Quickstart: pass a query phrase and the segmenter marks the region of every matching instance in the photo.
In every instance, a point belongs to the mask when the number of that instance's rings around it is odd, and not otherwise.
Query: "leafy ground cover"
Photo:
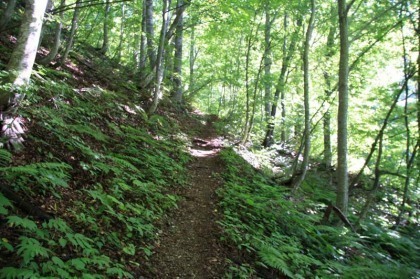
[[[24,150],[18,153],[0,150],[1,162],[0,174],[2,190],[0,194],[0,278],[38,278],[42,277],[69,278],[137,278],[144,262],[152,253],[150,244],[156,235],[156,225],[165,214],[176,206],[177,197],[169,193],[170,188],[184,183],[186,177],[184,167],[191,157],[185,152],[184,141],[176,136],[180,132],[175,122],[162,115],[158,115],[148,118],[141,109],[132,102],[133,94],[103,89],[99,86],[81,87],[89,82],[78,83],[81,77],[70,71],[64,72],[38,67],[32,87],[26,92],[28,96],[19,112],[27,129],[27,137]]]
[[[326,205],[325,201],[333,200],[332,191],[328,191],[323,185],[330,185],[317,173],[310,173],[303,188],[303,192],[298,200],[289,195],[289,189],[272,183],[267,177],[255,169],[230,148],[220,153],[226,167],[223,176],[226,184],[219,191],[224,217],[220,223],[224,229],[226,242],[235,243],[238,253],[247,261],[239,261],[232,259],[229,278],[278,278],[284,276],[292,278],[415,278],[418,274],[419,263],[418,246],[418,237],[385,229],[374,223],[364,224],[359,232],[355,233],[348,228],[321,222]]]

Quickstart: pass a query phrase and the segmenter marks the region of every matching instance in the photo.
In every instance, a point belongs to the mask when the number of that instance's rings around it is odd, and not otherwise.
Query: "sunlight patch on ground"
[[[223,145],[223,138],[219,137],[220,138],[215,138],[207,140],[208,139],[204,140],[199,138],[195,138],[192,140],[194,147],[190,148],[189,149],[190,154],[195,157],[210,157],[214,156],[219,152]]]
[[[189,151],[192,156],[197,157],[203,158],[204,157],[211,157],[215,155],[219,152],[219,149],[205,150],[193,149],[191,147]]]

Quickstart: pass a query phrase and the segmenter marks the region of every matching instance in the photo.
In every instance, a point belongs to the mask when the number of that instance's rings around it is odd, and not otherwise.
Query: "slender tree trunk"
[[[305,119],[304,142],[304,147],[303,160],[301,168],[301,173],[294,182],[293,189],[293,193],[298,189],[305,178],[307,170],[309,166],[309,161],[311,142],[310,136],[311,132],[310,106],[309,93],[310,89],[309,84],[309,60],[310,44],[313,31],[314,27],[315,13],[315,0],[311,0],[311,13],[306,33],[306,37],[305,41],[303,59],[304,86],[304,111]]]
[[[125,4],[123,1],[121,8],[121,12],[122,16],[121,17],[120,30],[119,43],[117,48],[116,57],[115,57],[118,62],[122,61],[121,60],[122,52],[122,48],[124,40],[124,33],[125,15]]]
[[[140,48],[139,67],[140,72],[144,71],[146,67],[147,55],[147,43],[146,45],[147,40],[146,33],[147,35],[146,26],[146,11],[147,7],[146,4],[146,0],[143,0],[142,9],[142,14],[141,29]]]
[[[11,19],[14,12],[16,6],[17,0],[9,0],[7,4],[7,6],[0,20],[0,33],[7,29],[6,28]]]
[[[269,5],[270,4],[266,3],[265,18],[265,26],[264,33],[265,37],[264,52],[264,93],[265,91],[264,100],[265,116],[267,124],[270,120],[271,95],[271,89],[272,85],[271,78],[272,53],[271,48],[271,27],[272,23],[270,17],[270,12]]]
[[[337,149],[338,156],[337,163],[337,189],[336,206],[342,211],[345,216],[347,216],[348,206],[348,188],[347,145],[347,138],[348,134],[347,131],[348,109],[348,83],[349,61],[349,51],[348,28],[348,8],[345,0],[338,0],[339,31],[340,35],[340,51],[339,74],[339,81],[338,86],[339,96],[338,117],[337,142],[338,140]]]
[[[110,0],[106,0],[105,10],[104,13],[103,32],[103,42],[100,51],[102,54],[106,54],[109,48],[109,26],[110,8]]]
[[[324,146],[323,157],[323,163],[326,170],[330,170],[332,166],[332,156],[331,133],[331,117],[330,108],[328,108],[324,115],[323,122],[323,132],[324,140],[323,142]],[[325,56],[327,61],[331,61],[332,58],[335,52],[334,45],[334,39],[336,28],[335,24],[332,24],[329,31],[327,39],[326,52]],[[328,68],[324,72],[324,77],[326,89],[325,90],[325,97],[327,101],[331,98],[332,93],[331,82],[331,76]],[[334,14],[335,8],[334,10],[334,5],[331,5],[331,14]]]
[[[257,103],[257,96],[259,85],[261,74],[263,69],[264,57],[261,58],[261,59],[259,68],[256,79],[254,83],[253,101],[252,108],[249,121],[248,130],[246,134],[247,135],[244,142],[245,143],[248,141],[254,124],[255,115]]]
[[[43,65],[47,65],[51,63],[56,57],[59,51],[59,49],[61,45],[61,37],[63,22],[64,17],[64,13],[62,9],[61,8],[65,6],[65,0],[61,0],[60,6],[59,9],[60,9],[59,16],[59,20],[56,24],[56,27],[54,37],[54,44],[51,49],[48,55],[43,58],[39,60],[39,64]]]
[[[161,90],[161,86],[163,78],[164,72],[164,50],[165,46],[166,38],[165,38],[169,22],[169,15],[168,8],[170,5],[170,0],[163,0],[162,19],[162,24],[159,42],[159,46],[157,55],[156,66],[155,85],[153,98],[153,102],[149,109],[148,113],[153,114],[156,110],[160,99],[162,94]]]
[[[66,47],[62,56],[60,60],[60,64],[64,65],[66,60],[67,59],[71,49],[73,47],[75,35],[78,27],[78,23],[80,11],[80,7],[82,4],[82,0],[77,0],[76,3],[73,15],[71,28],[69,36],[67,40],[67,42]]]
[[[281,142],[285,142],[286,140],[285,122],[286,116],[285,98],[285,94],[286,74],[287,68],[285,68],[284,71],[282,79],[283,79],[282,84],[283,82],[282,89],[280,92],[280,96],[281,116],[281,125],[280,138]],[[287,13],[284,19],[284,29],[287,30],[288,26],[287,27],[288,24]],[[285,43],[283,45],[283,55],[286,56],[287,51],[286,47],[287,47]],[[285,61],[283,58],[283,66]],[[285,37],[284,42],[286,42],[286,38]],[[275,117],[275,116],[276,115],[272,116]],[[277,99],[276,102],[277,104]]]
[[[267,126],[266,134],[262,145],[266,148],[270,146],[274,143],[274,120],[276,116],[279,97],[283,100],[282,105],[282,117],[285,117],[284,97],[285,97],[286,74],[293,56],[295,52],[296,45],[301,24],[301,19],[298,19],[298,25],[296,29],[293,33],[289,46],[287,47],[286,35],[284,36],[283,47],[283,55],[282,64],[279,77],[277,83],[275,90],[273,102],[270,117],[270,121]],[[284,18],[284,24],[286,30],[288,18],[287,13]]]
[[[154,66],[156,62],[156,54],[154,48],[154,33],[153,6],[153,0],[144,0],[145,2],[145,6],[146,10],[145,12],[146,18],[145,20],[147,44],[147,57],[148,55],[150,69],[153,71]],[[166,0],[163,1],[166,2]]]
[[[194,92],[195,88],[195,82],[194,69],[195,63],[198,53],[195,46],[195,27],[194,24],[191,28],[190,48],[189,59],[189,83],[188,90],[190,93]]]
[[[383,146],[383,130],[381,130],[379,134],[379,142],[377,158],[375,164],[374,174],[375,176],[372,191],[370,191],[367,197],[364,205],[359,215],[358,219],[357,224],[360,224],[362,220],[364,220],[375,198],[379,188],[380,182],[381,173],[380,170],[380,163],[382,158]]]
[[[250,54],[251,56],[252,39],[253,31],[251,31],[248,37],[247,43],[247,47],[245,55],[245,91],[246,95],[245,110],[245,121],[243,131],[244,133],[242,137],[241,144],[245,143],[248,137],[248,129],[250,114],[250,89],[249,74]]]
[[[420,139],[420,134],[417,135],[417,141],[411,153],[410,147],[411,145],[411,136],[408,117],[409,113],[408,107],[409,97],[409,90],[408,86],[405,86],[405,91],[404,120],[405,127],[406,133],[406,142],[405,159],[406,169],[404,185],[403,196],[399,214],[398,215],[395,223],[395,227],[399,227],[403,215],[406,209],[405,208],[407,201],[409,197],[409,189],[411,178],[411,171],[412,167],[417,151]],[[403,30],[403,26],[401,26],[403,49],[404,74],[406,83],[411,77],[409,70],[409,59],[407,54],[406,43],[406,39]],[[419,90],[419,88],[416,89]]]
[[[23,141],[22,137],[23,131],[19,118],[15,117],[17,107],[20,100],[24,97],[16,92],[18,88],[25,87],[29,82],[36,56],[37,50],[42,28],[42,23],[48,0],[27,0],[25,12],[23,16],[20,32],[16,45],[13,51],[7,67],[8,72],[10,73],[9,80],[12,84],[12,91],[6,92],[0,89],[0,118],[2,121],[2,136],[6,138],[6,145],[19,148]]]
[[[183,12],[181,12],[180,17],[181,17],[178,23],[176,28],[175,41],[174,67],[174,94],[173,99],[174,97],[175,102],[180,103],[182,102],[183,91],[182,84],[182,68],[183,46]],[[183,0],[178,0],[177,5],[177,9],[179,9],[183,6],[184,2]]]
[[[392,113],[396,106],[402,94],[407,87],[408,85],[408,79],[406,79],[411,77],[407,77],[405,80],[403,85],[398,93],[394,98],[394,100],[390,107],[388,111],[381,127],[372,145],[369,153],[366,159],[364,164],[354,179],[351,181],[350,186],[352,187],[356,185],[359,181],[365,169],[369,163],[374,153],[379,142],[381,136],[384,132],[387,127],[390,118]]]

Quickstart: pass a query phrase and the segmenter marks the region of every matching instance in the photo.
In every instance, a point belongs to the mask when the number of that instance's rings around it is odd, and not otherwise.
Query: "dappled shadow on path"
[[[217,137],[219,138],[214,138],[209,140],[205,140],[198,138],[194,138],[192,142],[193,142],[193,147],[189,148],[189,151],[192,156],[197,157],[209,157],[216,156],[219,152],[223,145],[223,141],[221,137]]]
[[[178,194],[183,199],[179,204],[179,209],[167,220],[166,225],[163,229],[152,260],[153,278],[222,278],[225,271],[226,264],[225,260],[226,254],[223,246],[220,242],[221,231],[217,223],[220,218],[217,206],[218,199],[215,191],[222,183],[219,175],[223,170],[223,165],[219,155],[222,145],[222,139],[217,137],[212,125],[208,124],[200,127],[199,137],[191,139],[192,145],[188,150],[194,159],[187,167],[190,177],[188,185]]]

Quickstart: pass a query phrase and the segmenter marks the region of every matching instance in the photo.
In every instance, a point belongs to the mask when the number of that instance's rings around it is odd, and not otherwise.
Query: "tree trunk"
[[[400,207],[400,211],[398,215],[394,226],[399,227],[403,215],[406,209],[405,208],[409,195],[409,188],[411,179],[411,171],[412,167],[419,143],[420,139],[419,134],[417,136],[417,141],[411,153],[411,136],[408,117],[409,113],[408,105],[409,99],[409,87],[405,85],[405,94],[404,117],[404,121],[406,133],[406,139],[405,162],[406,166],[404,186],[402,202]],[[409,58],[407,53],[406,44],[406,39],[404,35],[403,26],[401,27],[403,50],[404,74],[405,80],[407,84],[412,75],[410,75],[409,70]],[[416,89],[419,90],[419,88]]]
[[[39,60],[39,64],[43,65],[47,65],[51,63],[56,57],[59,51],[59,49],[61,45],[61,35],[64,17],[64,13],[62,9],[65,5],[65,0],[61,0],[60,6],[59,9],[60,10],[59,15],[59,20],[56,24],[56,26],[54,38],[54,44],[51,49],[48,55],[43,58]]]
[[[301,19],[298,19],[296,29],[293,33],[289,47],[287,47],[287,41],[286,39],[287,35],[284,36],[283,47],[283,56],[281,69],[277,84],[275,90],[273,103],[271,109],[270,117],[270,121],[267,126],[266,134],[262,145],[266,148],[270,146],[274,143],[274,127],[275,129],[274,121],[277,111],[277,107],[280,96],[282,100],[282,117],[285,117],[285,112],[284,101],[285,93],[286,77],[287,71],[295,51],[296,45],[301,24]],[[288,16],[287,17],[287,13],[284,18],[284,27],[286,30],[287,26]]]
[[[264,90],[265,94],[264,95],[264,99],[265,117],[267,124],[270,120],[270,116],[271,94],[271,85],[272,87],[271,76],[272,55],[271,46],[271,28],[272,22],[270,18],[270,12],[268,3],[266,3],[265,18],[265,28],[264,33],[265,37],[264,52]]]
[[[361,222],[361,221],[365,219],[368,212],[374,199],[375,199],[380,185],[380,179],[381,175],[380,168],[380,163],[382,158],[383,146],[383,132],[385,131],[381,130],[379,136],[379,141],[378,152],[375,164],[374,175],[374,181],[372,189],[369,193],[367,197],[364,205],[359,215],[359,217],[357,222],[358,226]]]
[[[105,55],[109,48],[109,26],[110,8],[110,0],[106,0],[104,19],[103,28],[103,42],[100,52]]]
[[[309,166],[309,159],[311,143],[310,137],[311,131],[310,107],[309,92],[309,58],[310,44],[313,31],[314,27],[315,11],[315,0],[311,0],[311,13],[306,33],[303,58],[304,85],[304,111],[305,119],[304,142],[304,149],[303,160],[300,172],[300,174],[294,182],[293,185],[293,193],[298,189],[305,178],[307,170]]]
[[[118,62],[118,64],[121,60],[122,52],[122,48],[124,40],[124,33],[125,15],[125,5],[124,1],[121,5],[121,15],[120,30],[119,43],[116,52],[115,57]]]
[[[80,7],[82,4],[82,0],[77,0],[76,3],[73,15],[71,28],[69,36],[67,40],[67,42],[66,47],[62,56],[60,60],[60,64],[64,65],[67,58],[73,45],[75,36],[78,26],[78,22],[80,11]]]
[[[146,67],[147,55],[147,47],[146,43],[147,39],[146,34],[146,0],[143,0],[142,11],[141,31],[140,46],[139,68],[140,72],[144,71]]]
[[[252,44],[252,36],[253,31],[251,30],[250,34],[248,36],[247,44],[247,48],[245,54],[245,91],[246,95],[245,108],[245,121],[243,130],[243,134],[241,142],[241,144],[245,144],[248,138],[248,133],[249,129],[248,129],[250,114],[250,94],[249,73],[249,69],[250,59]]]
[[[191,28],[190,48],[189,59],[189,84],[188,89],[189,93],[190,93],[194,92],[195,88],[194,78],[195,80],[194,71],[194,67],[198,52],[195,47],[195,28],[194,24]]]
[[[7,4],[7,6],[0,20],[0,33],[7,29],[6,28],[11,19],[14,12],[16,6],[17,0],[9,0]]]
[[[36,55],[42,28],[42,22],[47,5],[48,0],[27,0],[25,12],[23,16],[20,32],[17,42],[8,64],[7,69],[10,75],[10,81],[12,84],[12,91],[8,92],[0,91],[0,117],[2,120],[2,135],[6,137],[7,142],[6,145],[19,148],[23,141],[22,137],[23,131],[19,119],[15,117],[15,110],[23,96],[16,93],[17,89],[28,85]]]
[[[181,12],[180,17],[181,17],[178,23],[176,28],[175,41],[174,67],[174,98],[175,102],[180,103],[182,102],[183,89],[182,86],[182,67],[183,45],[183,12]],[[183,6],[184,2],[183,0],[178,0],[177,9]]]
[[[324,115],[323,122],[323,134],[324,138],[323,145],[324,143],[323,159],[323,163],[326,170],[330,170],[332,166],[332,157],[331,134],[331,117],[330,108],[328,108]],[[334,45],[334,39],[336,28],[335,24],[331,24],[327,38],[326,51],[325,57],[327,62],[331,60],[335,52]],[[328,68],[324,72],[324,77],[326,89],[325,90],[325,97],[328,102],[331,97],[333,91],[331,87],[331,76]],[[334,7],[335,6],[331,5],[331,14],[334,14]]]
[[[154,30],[153,9],[153,0],[144,0],[145,2],[145,9],[146,7],[145,16],[145,26],[146,30],[147,46],[147,54],[149,61],[150,70],[154,71],[153,70],[156,62],[157,64],[156,58],[156,54],[154,48]],[[163,1],[166,2],[166,0]]]
[[[162,25],[160,34],[159,45],[156,62],[155,86],[154,91],[152,104],[149,109],[148,113],[153,114],[156,110],[160,99],[162,94],[161,89],[161,84],[163,79],[164,71],[164,53],[166,38],[165,38],[169,22],[169,15],[168,8],[170,4],[169,1],[171,0],[163,0],[162,17]]]
[[[340,42],[339,80],[338,86],[339,96],[338,116],[337,141],[338,141],[337,148],[338,157],[337,160],[337,191],[336,204],[346,217],[348,209],[348,182],[347,159],[347,131],[348,109],[348,83],[349,61],[349,51],[348,28],[348,8],[345,0],[338,0],[338,7]]]

